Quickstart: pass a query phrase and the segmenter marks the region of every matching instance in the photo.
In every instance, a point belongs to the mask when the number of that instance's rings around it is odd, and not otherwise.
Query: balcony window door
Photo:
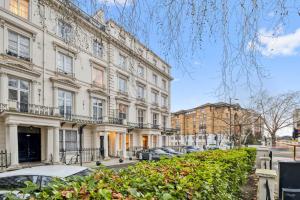
[[[98,86],[103,86],[103,80],[104,72],[102,70],[95,68],[93,70],[93,84],[97,85]]]
[[[152,117],[153,115],[153,119],[151,120],[153,120],[153,124],[155,128],[159,125],[158,124],[159,117],[157,113],[153,113]]]
[[[102,120],[103,116],[103,100],[95,98],[93,98],[93,119],[96,120]]]
[[[8,54],[28,61],[30,60],[30,40],[29,38],[12,31],[8,31]]]
[[[144,125],[145,111],[141,109],[138,109],[138,126],[141,128],[143,128]]]
[[[123,104],[119,104],[119,119],[123,119],[121,120],[127,119],[128,107],[128,106]]]
[[[73,93],[68,91],[60,90],[58,92],[58,97],[59,109],[60,115],[66,118],[70,119],[72,115],[73,107]]]
[[[17,78],[9,78],[8,86],[9,100],[9,101],[13,101],[17,102],[17,109],[21,112],[28,112],[29,96],[29,85],[30,85],[28,81],[16,79]]]
[[[24,18],[27,19],[29,18],[29,0],[10,0],[10,5],[9,3],[10,11],[13,12],[15,14]]]
[[[65,75],[69,75],[73,76],[73,61],[72,57],[69,56],[60,52],[58,52],[58,58],[57,65],[58,71],[65,74]]]

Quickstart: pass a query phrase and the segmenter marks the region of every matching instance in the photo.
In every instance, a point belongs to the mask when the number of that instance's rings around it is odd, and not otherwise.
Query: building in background
[[[6,150],[10,158],[10,164],[15,167],[21,163],[35,162],[50,163],[65,162],[72,163],[72,159],[77,160],[78,151],[81,142],[84,149],[93,158],[126,157],[133,150],[158,146],[169,145],[170,123],[170,105],[171,67],[153,52],[113,21],[105,21],[101,10],[92,18],[68,1],[52,0],[43,1],[21,0],[0,0],[0,141],[0,150]],[[79,127],[84,127],[82,136],[78,132]]]
[[[172,114],[172,128],[178,130],[178,134],[171,137],[171,141],[172,145],[193,145],[201,147],[204,145],[209,145],[214,144],[218,146],[229,145],[231,141],[237,145],[245,143],[249,135],[252,135],[259,138],[262,132],[262,120],[260,115],[251,110],[244,109],[238,104],[230,104],[222,102],[217,103],[209,103],[192,109],[179,111]]]

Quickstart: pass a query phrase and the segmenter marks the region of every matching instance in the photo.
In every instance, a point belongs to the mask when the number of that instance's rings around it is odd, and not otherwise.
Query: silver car
[[[47,186],[49,182],[55,178],[59,178],[63,179],[68,177],[77,176],[87,176],[92,172],[89,168],[85,167],[76,166],[54,165],[49,165],[47,166],[41,166],[35,167],[0,173],[0,200],[4,199],[6,194],[10,192],[16,194],[18,193],[18,189],[26,187],[25,182],[30,181],[34,183],[41,188]]]

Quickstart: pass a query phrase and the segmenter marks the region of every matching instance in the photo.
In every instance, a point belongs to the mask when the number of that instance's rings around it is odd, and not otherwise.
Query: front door
[[[143,136],[143,149],[148,149],[148,136]]]
[[[104,136],[100,136],[100,153],[102,158],[104,158],[104,150],[105,152],[104,143]]]
[[[41,161],[41,131],[39,128],[27,127],[18,127],[18,141],[19,157],[19,161],[20,163],[25,162],[36,162]]]

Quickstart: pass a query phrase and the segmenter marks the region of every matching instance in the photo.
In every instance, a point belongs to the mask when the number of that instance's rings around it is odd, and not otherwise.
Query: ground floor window
[[[78,149],[79,145],[79,140],[78,142],[79,137],[77,131],[71,130],[60,130],[59,133],[59,147],[62,151],[63,148],[65,151],[74,151]]]

